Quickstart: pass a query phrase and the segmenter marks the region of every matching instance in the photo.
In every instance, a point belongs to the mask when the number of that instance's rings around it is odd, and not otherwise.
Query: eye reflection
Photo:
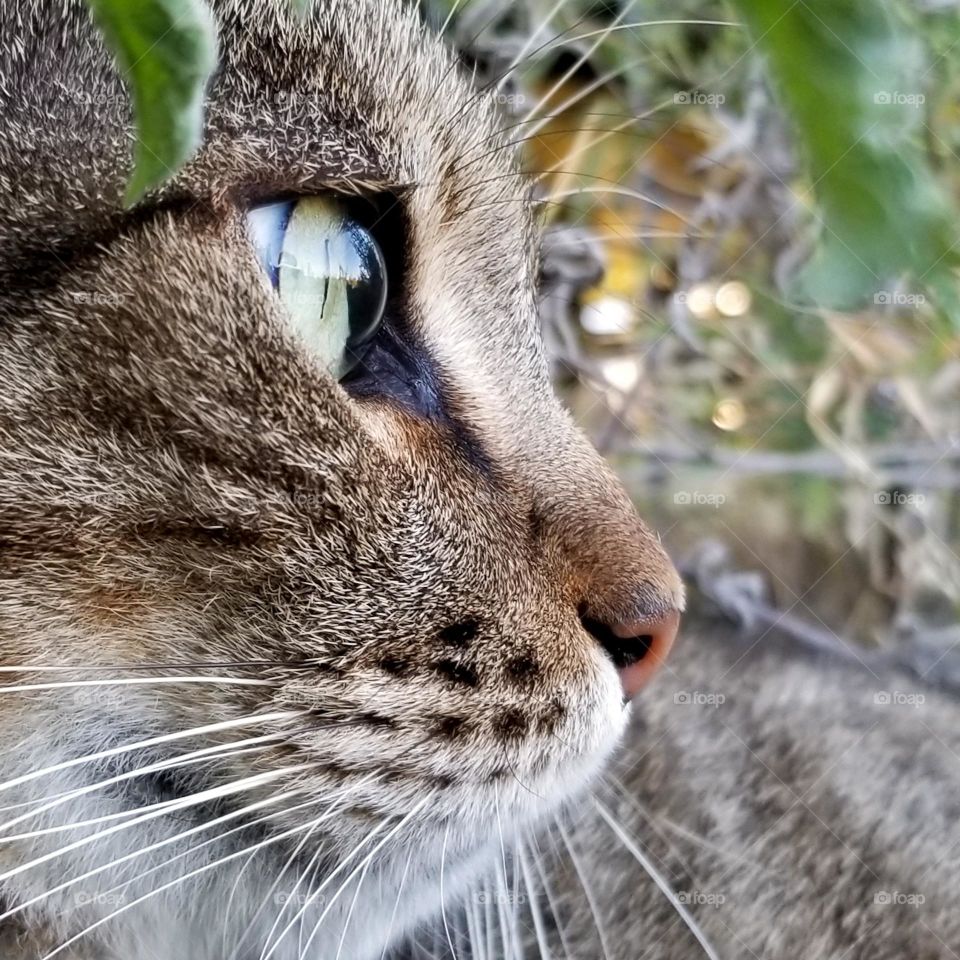
[[[372,235],[335,199],[317,196],[267,204],[248,211],[248,229],[261,264],[288,311],[293,326],[332,375],[343,378],[358,362],[381,322],[386,300],[386,269],[382,254]]]

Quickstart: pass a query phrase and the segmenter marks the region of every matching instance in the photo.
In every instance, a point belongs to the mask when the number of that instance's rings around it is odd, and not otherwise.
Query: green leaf
[[[848,308],[889,295],[892,284],[904,276],[936,295],[956,326],[960,327],[953,276],[956,213],[933,173],[924,145],[925,103],[923,51],[904,23],[895,23],[893,12],[885,0],[733,0],[766,60],[770,74],[789,113],[806,160],[822,226],[817,250],[799,278],[800,292],[825,306]]]
[[[217,62],[216,32],[210,12],[201,0],[89,0],[94,17],[126,81],[133,103],[137,134],[133,172],[125,192],[128,206],[172,176],[194,152],[201,141],[203,124],[203,101],[205,86]]]

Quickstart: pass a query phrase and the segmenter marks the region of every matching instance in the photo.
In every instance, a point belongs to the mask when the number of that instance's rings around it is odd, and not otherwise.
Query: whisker
[[[658,827],[658,822],[666,829],[699,846],[737,864],[746,864],[753,870],[759,873],[769,872],[769,868],[757,860],[744,856],[740,853],[718,845],[665,816],[654,817],[611,771],[605,774],[608,787],[614,788],[615,794],[626,800],[641,814],[644,822],[649,822],[653,828],[675,855],[688,875],[696,879],[696,873],[677,846]]]
[[[507,915],[507,907],[511,898],[507,885],[507,881],[504,864],[504,872],[495,871],[495,878],[497,885],[497,910],[502,934],[505,960],[523,960],[524,953],[513,918]]]
[[[541,861],[538,839],[533,835],[532,840],[536,848],[532,853],[533,863],[546,897],[553,919],[553,925],[561,945],[566,960],[572,960],[565,930],[560,920],[560,915],[557,908],[556,900],[552,892],[545,870]],[[555,843],[551,835],[551,844],[556,852]]]
[[[388,948],[391,942],[392,933],[401,900],[402,894],[414,851],[413,847],[410,848],[399,883],[396,901],[389,921],[380,960],[384,960]],[[483,958],[475,958],[475,960],[483,960]]]
[[[0,922],[5,921],[39,902],[76,884],[87,880],[117,866],[225,822],[280,801],[300,791],[295,790],[280,793],[256,802],[211,821],[182,832],[115,859],[61,883],[9,909],[0,915]],[[220,840],[234,832],[246,829],[270,817],[266,817],[243,825],[193,847],[121,884],[114,886],[109,892],[126,888],[139,880],[181,858],[190,855],[205,846]]]
[[[324,920],[340,895],[352,879],[364,867],[369,864],[380,849],[402,830],[402,828],[432,800],[437,792],[435,788],[428,793],[402,818],[398,824],[383,837],[345,879],[339,888],[326,905],[305,945],[304,950],[308,951]],[[315,898],[328,884],[350,858],[339,865],[320,885],[312,896]],[[279,945],[284,934],[281,934],[268,954],[262,956],[261,960],[269,960]]]
[[[311,906],[317,901],[326,883],[330,880],[352,860],[360,850],[383,830],[388,825],[389,817],[378,823],[367,835],[338,865],[330,875],[315,889],[311,892],[292,919],[281,930],[268,949],[272,935],[279,923],[286,906],[279,913],[276,921],[268,933],[259,960],[267,960],[276,950],[289,932],[304,916]],[[308,866],[312,867],[323,851],[318,850]]]
[[[332,802],[324,817],[314,822],[314,826],[299,843],[269,889],[260,905],[252,916],[245,929],[235,944],[233,955],[239,950],[246,938],[253,929],[256,919],[269,902],[271,896],[274,892],[292,863],[309,840],[315,828],[340,811],[349,796],[376,779],[375,774],[369,774],[350,786],[343,795]],[[308,865],[308,870],[304,875],[298,878],[291,892],[287,902],[291,902],[314,864],[322,853],[322,849],[318,848]],[[268,940],[276,928],[276,920],[267,935]],[[251,856],[243,870],[253,861]]]
[[[578,103],[584,100],[611,81],[641,63],[643,59],[637,59],[620,65],[608,71],[586,85],[570,96],[554,109],[555,114],[562,116]],[[535,136],[545,129],[554,115],[546,115],[539,118],[531,117],[523,122],[534,122],[529,132],[529,136]]]
[[[584,40],[600,34],[604,39],[611,34],[623,30],[632,30],[643,27],[666,25],[698,25],[743,27],[742,23],[737,21],[699,19],[666,19],[643,21],[608,26],[571,38],[574,41]]]
[[[438,32],[438,37],[443,37],[446,30],[460,6],[463,0],[455,0],[450,9],[443,23]]]
[[[487,960],[486,945],[486,937],[481,935],[479,911],[477,899],[478,894],[475,888],[471,888],[471,895],[465,906],[465,910],[467,926],[467,933],[470,944],[471,954],[471,960]]]
[[[610,960],[611,954],[605,931],[601,920],[601,916],[597,903],[588,883],[587,877],[581,865],[580,860],[573,843],[559,817],[554,820],[560,836],[569,854],[571,862],[580,884],[596,927],[604,960]]]
[[[440,900],[442,921],[448,945],[454,960],[456,960],[457,954],[452,938],[446,910],[446,903],[444,893],[444,881],[446,852],[449,835],[449,822],[444,833],[444,838],[441,850],[440,873]]]
[[[283,711],[265,714],[253,714],[237,719],[224,721],[150,738],[66,761],[25,774],[0,784],[0,792],[26,783],[44,776],[70,769],[85,763],[92,763],[113,757],[195,736],[219,732],[260,723],[292,719],[310,712],[305,710]]]
[[[547,941],[547,935],[539,902],[527,859],[525,848],[522,841],[518,841],[517,848],[520,867],[529,901],[536,939],[541,960],[550,960],[551,955]]]
[[[175,810],[184,809],[268,783],[286,774],[318,767],[318,763],[303,763],[280,768],[276,770],[247,777],[232,783],[201,791],[188,797],[171,802],[170,806],[162,810],[157,810],[138,816],[131,820],[81,838],[71,843],[12,868],[0,874],[0,884],[26,871],[95,842],[103,838],[157,818]]]
[[[41,828],[33,831],[0,837],[0,845],[16,842],[83,828],[114,820],[124,819],[151,810],[168,808],[176,803],[176,799],[160,801],[131,810],[120,811],[70,823]],[[233,751],[213,757],[205,757],[182,763],[176,763],[177,767],[206,762],[211,759],[218,759],[222,756],[234,757],[245,753],[259,752],[267,747],[254,747]],[[31,818],[51,808],[50,804],[42,809],[32,812],[20,819]],[[54,805],[74,799],[72,795]],[[136,771],[137,775],[142,771]]]
[[[647,203],[677,218],[686,224],[690,222],[681,212],[641,192],[624,187],[617,180],[599,175],[585,173],[578,171],[555,170],[551,171],[571,177],[582,177],[588,179],[601,181],[606,186],[584,187],[533,198],[529,202],[534,205],[549,202],[553,203],[565,198],[586,193],[611,193],[627,196]],[[514,171],[496,175],[473,182],[465,189],[472,189],[483,184],[525,175],[523,171]],[[513,202],[509,199],[505,201],[501,200],[471,206],[466,210],[473,210],[497,204],[501,202]]]
[[[689,223],[688,219],[677,210],[658,201],[654,198],[630,188],[612,184],[607,186],[585,187],[554,193],[542,199],[553,202],[583,194],[613,194],[628,197],[642,201],[676,217],[683,223]],[[578,174],[578,176],[588,176],[592,179],[604,179],[591,176],[593,175]],[[538,198],[532,202],[537,203],[542,201]]]
[[[602,43],[609,32],[626,17],[627,13],[634,7],[636,0],[629,0],[621,9],[606,32],[602,33],[592,44],[567,70],[540,99],[523,119],[525,123],[532,120],[545,105],[576,73],[593,54]],[[631,63],[630,67],[636,64]]]
[[[602,242],[615,242],[620,240],[637,239],[685,239],[696,238],[701,239],[710,238],[713,234],[700,233],[646,230],[620,232],[608,229],[607,234],[597,237]],[[575,245],[584,241],[575,238],[566,240],[559,240],[551,242],[551,249]]]
[[[342,929],[335,960],[340,960],[350,921],[352,917],[361,888],[371,864],[367,863],[360,874],[358,879],[357,888],[347,912]],[[304,951],[309,946],[309,942],[304,946]]]
[[[615,820],[606,807],[598,798],[594,797],[593,801],[594,807],[610,828],[640,865],[672,905],[698,943],[709,960],[719,960],[719,956],[715,951],[695,919],[682,903],[666,881],[619,823]]]
[[[502,87],[507,77],[519,63],[523,62],[533,44],[544,28],[549,24],[560,9],[568,0],[558,0],[537,26],[535,30],[528,36],[520,50],[507,69],[497,80],[495,88],[499,91]]]
[[[247,855],[252,851],[281,841],[297,834],[309,828],[309,823],[288,830],[274,837],[268,838],[242,850],[227,855],[210,864],[206,864],[166,883],[131,902],[123,905],[109,914],[99,919],[46,954],[39,960],[50,960],[90,933],[127,911],[175,886],[240,857]]]
[[[295,669],[300,668],[315,668],[315,661],[255,660],[243,660],[241,661],[194,661],[150,662],[139,664],[63,664],[55,665],[26,663],[26,664],[0,666],[0,673],[43,672],[66,672],[70,671],[83,672],[105,670],[121,672],[148,670],[163,670],[245,668],[280,667]]]
[[[196,760],[217,759],[232,756],[234,747],[242,749],[283,739],[282,734],[268,734],[229,743],[202,748],[176,757],[154,762],[75,789],[64,794],[60,794],[48,801],[39,800],[40,806],[0,825],[0,831],[6,831],[18,824],[87,794],[140,776],[173,768],[183,765],[190,765]],[[0,843],[14,838],[0,837]]]
[[[116,885],[107,892],[123,890],[153,873],[160,871],[179,860],[193,855],[206,847],[224,840],[228,837],[253,827],[324,802],[328,798],[322,797],[312,797],[311,799],[241,824],[200,843],[137,875],[129,880]],[[170,842],[181,839],[188,833],[204,831],[214,824],[211,821],[171,838]],[[274,795],[268,800],[273,801],[283,796],[304,793],[303,789],[297,789]],[[144,851],[135,851],[131,856],[139,856]]]
[[[0,686],[0,693],[20,693],[34,691],[109,686],[169,685],[176,684],[193,684],[255,686],[276,686],[275,681],[242,678],[206,677],[191,676],[183,677],[120,678],[105,680],[60,681],[56,682]]]

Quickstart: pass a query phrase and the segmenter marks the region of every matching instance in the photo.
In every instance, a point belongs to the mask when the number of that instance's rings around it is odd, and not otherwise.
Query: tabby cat
[[[2,0],[0,49],[0,305],[0,661],[4,675],[0,713],[0,943],[3,960],[371,960],[435,937],[437,950],[486,957],[560,945],[575,957],[696,956],[715,947],[672,895],[645,889],[627,840],[676,816],[695,837],[766,836],[755,865],[720,873],[742,898],[723,937],[743,956],[758,942],[774,957],[910,939],[916,956],[951,956],[943,885],[936,914],[887,912],[875,937],[860,918],[866,882],[849,847],[881,877],[919,886],[921,867],[946,884],[955,861],[942,857],[955,774],[928,742],[954,742],[948,704],[922,715],[874,714],[808,690],[778,659],[736,661],[725,648],[684,655],[633,717],[627,703],[666,657],[684,601],[678,574],[619,486],[552,395],[537,325],[535,233],[526,188],[490,98],[474,88],[412,10],[392,0],[327,0],[301,22],[282,0],[228,0],[215,4],[221,62],[209,92],[203,150],[162,189],[131,210],[122,205],[133,137],[128,98],[83,4],[74,0]],[[693,691],[736,676],[742,735],[787,783],[772,785],[716,740],[723,716],[671,701],[673,669]],[[553,865],[529,837],[573,800],[582,817],[571,840],[585,887]],[[624,824],[626,799],[585,800],[626,729],[634,754],[617,797],[649,804],[649,821]],[[779,808],[790,789],[817,796],[844,843],[827,847]],[[846,751],[859,759],[862,775],[839,778]],[[697,866],[719,852],[689,854]]]

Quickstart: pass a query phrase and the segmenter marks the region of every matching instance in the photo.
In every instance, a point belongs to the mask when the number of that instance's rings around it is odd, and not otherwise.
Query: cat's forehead
[[[412,7],[392,0],[319,0],[306,20],[297,16],[288,0],[222,0],[213,4],[217,22],[220,61],[209,92],[205,146],[175,182],[191,192],[216,194],[234,190],[308,189],[325,185],[363,190],[385,187],[436,186],[438,200],[458,183],[493,184],[473,191],[476,199],[513,192],[510,159],[507,150],[496,150],[499,119],[489,99],[468,86],[450,52],[425,29]],[[128,173],[133,134],[127,95],[81,2],[34,1],[24,11],[6,7],[5,28],[18,38],[4,52],[3,75],[11,95],[11,136],[0,150],[0,170],[18,178],[25,174],[38,195],[49,176],[32,184],[23,168],[26,153],[43,162],[64,162],[68,172],[59,186],[78,195],[85,190],[87,202],[114,201]],[[463,212],[450,206],[451,217]]]

